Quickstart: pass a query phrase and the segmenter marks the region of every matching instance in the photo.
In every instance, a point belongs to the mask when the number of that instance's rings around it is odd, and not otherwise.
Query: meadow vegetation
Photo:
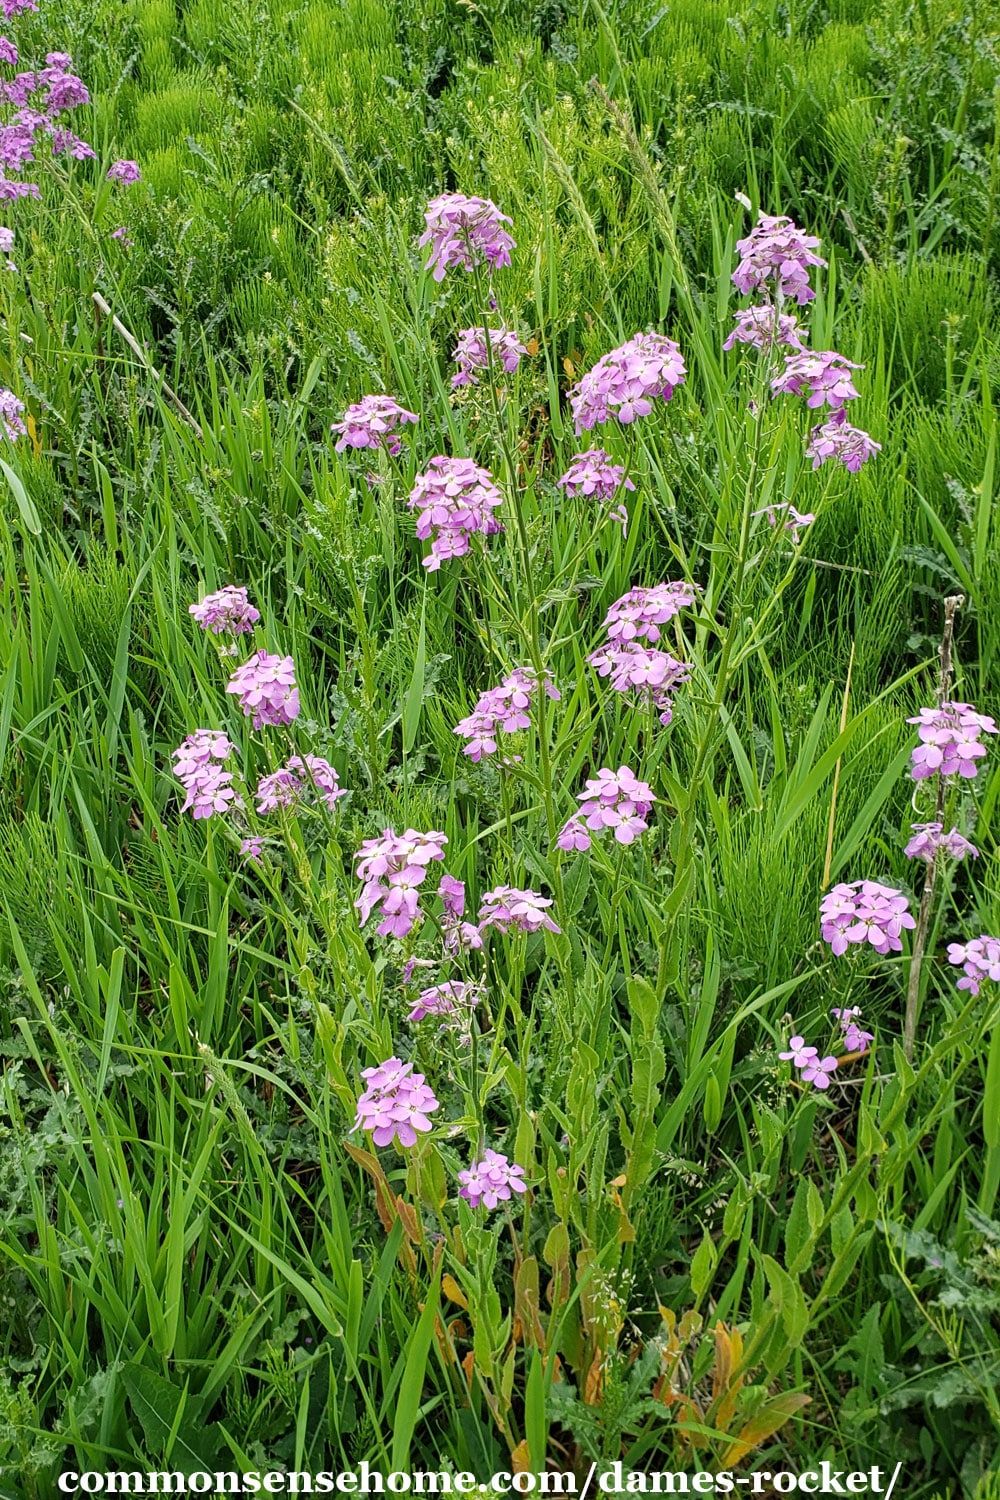
[[[95,156],[39,149],[20,171],[40,192],[7,198],[0,385],[9,392],[0,468],[0,1497],[49,1500],[61,1468],[458,1468],[714,1468],[903,1465],[907,1495],[995,1496],[1000,1436],[1000,992],[998,955],[965,945],[1000,933],[998,672],[1000,573],[994,386],[1000,377],[1000,86],[995,5],[893,0],[97,0],[3,0],[21,70],[64,52],[89,93],[72,117]],[[809,303],[780,303],[808,326],[808,348],[851,360],[866,461],[812,463],[808,385],[771,396],[788,350],[727,342],[746,297],[732,279],[759,214],[785,215],[818,243]],[[671,398],[579,430],[571,400],[599,359],[652,331]],[[419,241],[430,201],[451,192],[491,200],[514,247],[434,275]],[[641,690],[606,659],[618,600],[664,583],[656,645],[687,669]],[[392,1059],[424,1074],[423,1123],[383,1144],[358,1101]],[[974,706],[985,754],[919,770],[917,716],[946,700]],[[891,942],[836,942],[836,885],[865,879],[900,895]],[[479,523],[441,541],[430,516],[439,456],[487,471]],[[631,797],[624,837],[565,829],[603,767]],[[390,445],[353,447],[344,412],[380,392],[414,415]],[[247,589],[246,631],[216,631],[190,607],[229,586]],[[606,499],[560,480],[596,446],[622,479]],[[252,722],[255,653],[295,664]],[[504,323],[511,343],[465,347],[467,382],[453,385],[457,335]],[[489,1149],[520,1169],[498,1200],[473,1165]],[[922,859],[912,828],[936,820],[960,842]],[[187,765],[175,754],[198,729],[218,736]],[[485,748],[476,706],[510,719]]]

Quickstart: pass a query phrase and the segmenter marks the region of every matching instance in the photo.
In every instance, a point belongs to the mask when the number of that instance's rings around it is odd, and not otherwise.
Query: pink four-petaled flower
[[[814,471],[830,458],[834,458],[842,463],[849,472],[856,473],[882,447],[865,431],[847,424],[845,409],[841,406],[827,422],[812,428],[805,456],[812,458]]]
[[[902,951],[901,931],[915,927],[915,920],[909,911],[907,897],[900,891],[869,880],[837,884],[821,901],[821,938],[830,944],[833,954],[839,956],[845,953],[851,944],[869,943],[880,955]]]
[[[978,996],[981,984],[985,979],[1000,984],[1000,939],[984,934],[978,938],[962,943],[950,943],[947,950],[949,963],[963,968],[963,977],[957,981],[957,988],[966,990]]]
[[[415,1022],[429,1016],[448,1019],[470,1013],[483,999],[483,984],[477,981],[453,981],[444,982],[421,990],[418,999],[407,1016],[408,1021]]]
[[[141,172],[137,163],[132,160],[118,160],[113,163],[107,174],[108,180],[126,185],[137,184],[141,179]]]
[[[333,809],[338,799],[347,795],[347,790],[339,787],[337,771],[324,758],[309,754],[302,756],[292,756],[283,767],[260,779],[256,793],[258,814],[266,815],[280,808],[290,809],[314,799]]]
[[[537,931],[543,927],[558,934],[560,930],[546,911],[553,903],[551,898],[546,898],[531,890],[515,888],[508,886],[498,886],[483,896],[479,914],[480,931],[493,926],[505,934],[513,927],[529,933]]]
[[[811,1059],[801,1071],[802,1082],[811,1083],[817,1088],[823,1090],[828,1089],[830,1082],[830,1076],[838,1066],[838,1059],[832,1056],[828,1056],[822,1059],[816,1058]]]
[[[864,367],[848,360],[836,351],[807,352],[803,351],[785,356],[785,369],[771,380],[773,394],[804,395],[808,407],[815,408],[825,404],[837,411],[846,401],[859,398],[859,394],[853,384],[850,372]]]
[[[522,356],[527,355],[528,350],[519,340],[515,332],[505,329],[486,329],[479,327],[471,327],[459,331],[454,356],[458,369],[451,382],[454,388],[478,384],[479,374],[490,369],[490,352],[487,347],[486,336],[488,331],[494,364],[499,364],[505,373],[512,374],[517,370]]]
[[[226,693],[237,695],[245,716],[252,717],[254,729],[267,725],[286,725],[297,719],[300,709],[294,663],[292,656],[280,657],[261,649],[234,671],[226,688]]]
[[[528,710],[537,691],[537,678],[528,669],[516,668],[498,686],[481,694],[474,710],[457,724],[453,732],[468,741],[462,752],[476,762],[497,752],[499,735],[512,735],[531,726]],[[543,689],[550,699],[559,700],[561,694],[546,675]]]
[[[356,875],[364,883],[361,894],[354,904],[360,914],[360,925],[364,926],[373,910],[381,906],[382,919],[376,930],[382,936],[405,937],[411,931],[419,915],[419,893],[430,863],[444,859],[443,847],[447,842],[446,835],[436,831],[422,833],[411,829],[399,836],[390,827],[378,838],[364,841],[356,857]]]
[[[400,431],[406,424],[418,423],[418,415],[402,407],[395,399],[384,394],[370,394],[362,397],[359,402],[348,406],[342,419],[331,424],[331,431],[339,435],[335,451],[384,448],[391,456],[398,456],[402,447]]]
[[[644,638],[651,643],[659,641],[661,634],[660,627],[670,621],[684,608],[694,604],[700,590],[698,586],[681,581],[672,581],[649,587],[634,587],[611,606],[603,622],[610,639],[621,644]]]
[[[913,836],[906,845],[904,853],[907,858],[919,858],[929,864],[933,862],[938,852],[959,861],[967,857],[979,858],[979,850],[953,827],[946,835],[943,831],[943,826],[939,821],[911,825]]]
[[[438,195],[429,202],[425,211],[425,231],[418,241],[418,248],[430,246],[430,253],[424,269],[432,271],[434,281],[441,282],[450,268],[471,271],[484,262],[493,270],[510,264],[510,251],[517,246],[504,226],[513,223],[491,200],[455,193]]]
[[[993,718],[977,713],[970,704],[959,702],[944,702],[939,707],[922,709],[906,722],[918,725],[919,745],[911,752],[911,775],[914,780],[926,779],[936,774],[946,777],[957,775],[965,779],[973,779],[979,770],[977,762],[988,753],[979,738],[983,734],[995,734],[999,731]]]
[[[412,1147],[418,1140],[418,1132],[429,1132],[433,1127],[427,1116],[441,1107],[422,1074],[413,1072],[413,1065],[394,1056],[377,1066],[361,1070],[368,1086],[358,1099],[355,1127],[372,1132],[374,1144],[381,1147],[396,1139],[401,1147]]]
[[[638,333],[623,345],[600,358],[571,391],[569,397],[577,434],[615,418],[624,425],[649,414],[655,399],[670,400],[675,389],[686,379],[686,367],[677,344],[666,336],[655,333]]]
[[[831,1056],[820,1059],[817,1048],[806,1044],[803,1036],[795,1035],[790,1038],[788,1049],[777,1054],[781,1060],[790,1061],[795,1069],[800,1071],[803,1083],[812,1083],[814,1087],[824,1090],[829,1087],[830,1077],[838,1065],[837,1059]]]
[[[180,812],[190,811],[194,819],[205,819],[216,814],[225,814],[238,799],[233,783],[233,773],[222,764],[236,751],[224,733],[200,728],[188,736],[172,753],[175,774],[184,786],[186,797]]]
[[[522,1194],[526,1192],[523,1168],[511,1162],[502,1154],[487,1148],[482,1159],[472,1163],[471,1168],[458,1172],[458,1178],[460,1185],[459,1196],[464,1198],[475,1208],[481,1205],[490,1210],[496,1208],[501,1201],[510,1201],[512,1192]]]
[[[596,777],[588,779],[585,790],[579,797],[580,806],[561,831],[557,839],[557,846],[568,851],[586,850],[591,845],[590,832],[601,833],[611,828],[617,842],[623,845],[631,844],[648,826],[646,820],[656,799],[649,785],[639,780],[629,768],[622,766],[616,772],[602,767]]]
[[[221,589],[208,595],[199,602],[189,605],[189,612],[202,629],[217,634],[228,633],[239,634],[252,632],[254,624],[260,619],[260,612],[248,602],[247,588],[228,585]]]
[[[557,481],[557,485],[565,489],[566,493],[571,496],[594,497],[602,501],[613,498],[620,488],[634,491],[635,485],[625,474],[625,466],[614,463],[604,449],[594,448],[573,456],[567,470]]]
[[[801,350],[808,333],[799,324],[794,314],[779,313],[776,307],[768,304],[750,306],[739,310],[734,315],[736,325],[723,344],[723,349],[729,351],[738,343],[766,349],[775,344]]]
[[[610,677],[612,689],[620,693],[633,693],[641,704],[655,709],[662,724],[667,725],[671,722],[673,702],[670,694],[675,687],[689,680],[691,665],[678,661],[668,653],[653,647],[645,647],[636,640],[629,640],[622,643],[613,642],[590,653],[586,659],[602,677]]]
[[[478,532],[488,536],[502,529],[492,512],[502,506],[503,498],[487,470],[479,466],[471,459],[439,455],[431,459],[426,470],[417,476],[407,503],[410,509],[417,509],[416,536],[422,540],[431,538],[431,550],[422,565],[430,571],[438,571],[443,561],[468,554],[470,536]]]
[[[748,295],[762,286],[772,283],[782,297],[794,298],[800,306],[813,299],[815,294],[808,282],[810,268],[828,263],[814,253],[820,242],[819,238],[803,233],[788,216],[773,216],[761,214],[756,225],[744,239],[737,241],[736,247],[741,259],[731,279],[742,294]]]

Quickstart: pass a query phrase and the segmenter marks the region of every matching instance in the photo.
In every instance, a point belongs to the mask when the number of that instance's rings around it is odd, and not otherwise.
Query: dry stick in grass
[[[936,882],[939,856],[936,851],[928,866],[914,935],[908,980],[903,1043],[905,1056],[908,1062],[912,1060],[918,1014],[921,972]],[[936,704],[938,709],[949,700],[953,670],[952,653],[955,614],[964,601],[964,595],[946,597],[944,626],[940,651],[940,664]],[[940,825],[943,819],[946,790],[944,777],[939,773],[937,779],[937,793],[934,820]]]
[[[185,421],[192,427],[200,440],[204,440],[203,429],[178,396],[151,363],[145,351],[135,337],[113,313],[108,303],[99,292],[93,292],[92,298],[99,311],[103,316],[111,319],[112,325],[140,360],[159,386],[163,393],[169,398]]]
[[[832,861],[838,788],[843,756],[839,756],[835,766],[828,825],[828,832],[824,867],[821,885],[821,890],[825,892],[829,883]],[[855,655],[855,642],[852,638],[851,649],[842,703],[839,733],[842,736],[846,728],[850,691]]]

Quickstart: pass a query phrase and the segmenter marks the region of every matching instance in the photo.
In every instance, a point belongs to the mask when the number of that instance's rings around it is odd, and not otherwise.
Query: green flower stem
[[[920,1003],[921,979],[927,936],[930,925],[940,860],[939,850],[927,868],[913,940],[908,977],[903,1039],[904,1053],[908,1062],[912,1061]],[[939,675],[936,701],[939,708],[949,700],[953,670],[952,652],[955,614],[964,600],[960,594],[945,599],[945,616],[939,660]],[[938,774],[934,822],[943,823],[946,788],[944,777]]]
[[[687,879],[695,827],[695,815],[700,787],[708,773],[722,732],[722,710],[726,703],[733,666],[733,652],[742,630],[745,613],[744,586],[747,573],[751,515],[760,473],[771,366],[771,357],[759,360],[759,376],[750,463],[743,495],[734,577],[731,590],[732,616],[724,635],[709,713],[699,736],[697,749],[681,819],[680,835],[675,856],[674,889]],[[659,941],[657,979],[657,991],[661,996],[666,986],[671,946],[679,912],[675,910],[667,918]]]
[[[481,318],[487,357],[487,381],[497,434],[505,459],[509,491],[520,552],[527,620],[526,641],[537,686],[535,701],[540,778],[550,850],[554,850],[559,827],[556,811],[547,723],[546,667],[540,639],[538,599],[534,584],[530,547],[515,459],[500,411],[496,380],[496,363],[486,317],[486,306],[482,290],[482,275],[477,264],[473,270],[476,293],[477,318]],[[566,919],[565,893],[559,861],[553,858],[553,881],[557,910],[563,923]],[[575,996],[570,963],[559,957],[559,968],[571,1002]]]

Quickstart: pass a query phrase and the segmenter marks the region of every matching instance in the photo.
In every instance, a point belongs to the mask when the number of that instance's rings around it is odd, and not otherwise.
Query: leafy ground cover
[[[441,1468],[729,1467],[904,1464],[910,1494],[989,1493],[1000,1436],[1000,1028],[996,698],[1000,548],[994,502],[1000,120],[993,8],[877,3],[520,3],[71,3],[32,11],[7,0],[6,236],[0,701],[0,1308],[0,1494],[47,1498],[61,1468]],[[791,272],[732,280],[760,212],[800,225]],[[416,244],[440,194],[474,195],[503,211]],[[778,313],[798,317],[807,350],[841,352],[840,382],[764,335]],[[352,405],[385,392],[405,414],[388,443]],[[843,412],[870,437],[844,448]]]

